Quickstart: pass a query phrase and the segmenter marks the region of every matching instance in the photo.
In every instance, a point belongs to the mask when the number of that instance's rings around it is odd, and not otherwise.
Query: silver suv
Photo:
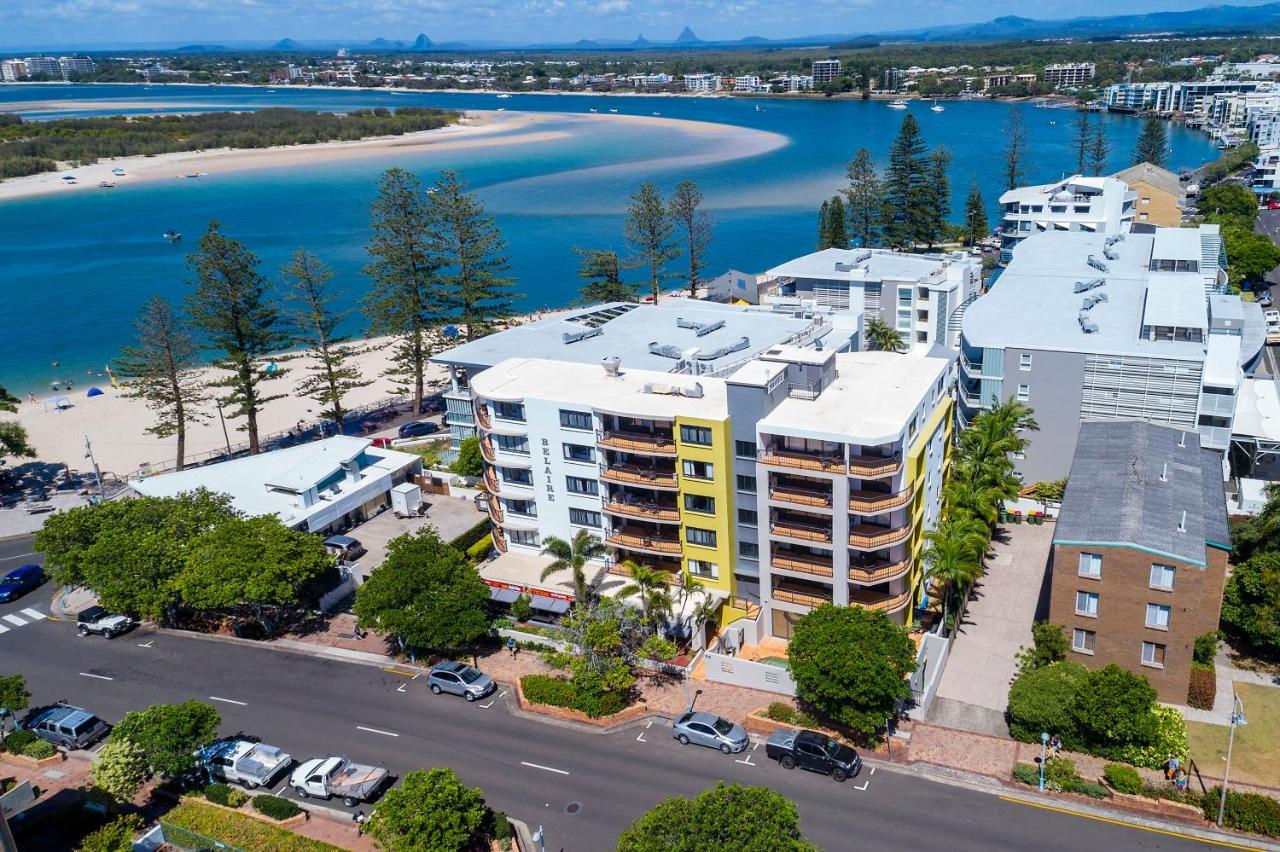
[[[86,748],[107,735],[110,729],[106,723],[88,711],[69,705],[58,705],[36,716],[29,725],[30,730],[40,739],[69,750],[74,750]]]
[[[699,712],[686,712],[673,723],[673,737],[683,745],[693,743],[718,749],[727,755],[743,751],[748,743],[748,736],[744,727],[711,713]]]
[[[444,692],[463,696],[469,702],[485,697],[496,689],[496,684],[492,678],[473,667],[456,661],[444,661],[436,664],[430,671],[428,677],[428,686],[435,695]]]

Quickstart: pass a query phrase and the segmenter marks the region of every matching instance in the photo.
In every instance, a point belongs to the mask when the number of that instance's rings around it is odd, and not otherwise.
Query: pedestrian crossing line
[[[9,632],[9,628],[2,625],[0,625],[0,634],[6,633]]]
[[[5,614],[2,619],[16,626],[24,626],[29,622],[13,614]]]
[[[47,616],[39,611],[32,608],[25,608],[20,612],[24,615],[36,620],[46,620]]]

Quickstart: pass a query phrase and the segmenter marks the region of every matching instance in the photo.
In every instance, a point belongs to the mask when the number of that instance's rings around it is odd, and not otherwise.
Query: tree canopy
[[[387,791],[378,802],[364,829],[385,849],[395,852],[463,852],[474,848],[488,821],[489,811],[480,789],[466,787],[451,768],[434,768],[428,771],[416,770],[405,773],[400,785]]]
[[[703,852],[707,850],[757,850],[773,852],[805,852],[818,849],[801,832],[799,811],[794,803],[769,788],[726,783],[722,781],[714,788],[705,790],[692,798],[670,797],[650,810],[622,833],[617,846],[618,852]]]
[[[215,708],[199,701],[190,700],[176,704],[156,704],[143,711],[129,711],[112,729],[109,742],[128,741],[141,750],[152,773],[174,778],[196,767],[199,762],[196,752],[212,743],[222,719]]]
[[[1221,621],[1223,629],[1232,640],[1251,652],[1273,660],[1280,660],[1280,545],[1274,538],[1269,541],[1273,549],[1258,552],[1240,564],[1235,565],[1226,586],[1222,604]]]

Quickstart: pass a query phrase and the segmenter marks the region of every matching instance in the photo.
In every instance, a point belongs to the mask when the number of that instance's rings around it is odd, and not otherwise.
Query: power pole
[[[90,459],[93,469],[99,493],[100,500],[106,501],[105,491],[99,467],[94,457],[88,436],[86,434],[85,439],[85,458]]]

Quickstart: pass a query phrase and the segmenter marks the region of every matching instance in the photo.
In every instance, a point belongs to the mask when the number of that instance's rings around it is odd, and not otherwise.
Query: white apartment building
[[[813,76],[801,75],[786,75],[773,78],[768,81],[769,86],[783,92],[791,93],[809,91],[814,88],[815,82]]]
[[[674,81],[671,75],[664,73],[641,75],[634,75],[629,78],[633,87],[638,88],[655,87],[668,85]]]
[[[841,76],[842,64],[840,60],[836,59],[826,59],[824,60],[815,60],[812,65],[812,76],[814,84],[819,84],[831,82]]]
[[[1045,83],[1060,87],[1078,87],[1086,84],[1094,78],[1097,66],[1093,63],[1067,63],[1065,64],[1053,64],[1045,66],[1043,77]]]
[[[7,82],[16,82],[23,78],[28,74],[26,65],[24,61],[16,59],[4,60],[0,62],[0,81]]]
[[[715,92],[720,91],[722,78],[718,75],[709,73],[699,73],[695,74],[686,74],[681,78],[687,92]]]
[[[764,83],[760,77],[752,75],[735,76],[733,90],[736,92],[748,92],[753,93],[768,92],[768,87]]]
[[[1235,80],[1246,79],[1280,79],[1280,63],[1264,61],[1256,62],[1224,63],[1216,68],[1211,76],[1215,79]]]
[[[90,58],[62,56],[64,57],[38,56],[10,60],[0,63],[0,75],[5,81],[14,82],[21,76],[31,76],[43,74],[55,79],[67,79],[70,75],[92,73],[97,67]]]
[[[885,249],[845,249],[831,248],[797,258],[770,269],[766,274],[774,283],[761,287],[760,303],[782,307],[808,304],[862,313],[866,319],[879,318],[895,328],[908,347],[955,346],[958,342],[958,329],[951,320],[957,309],[976,294],[981,284],[982,260],[962,252],[947,254],[908,254]]]
[[[1280,110],[1275,111],[1260,111],[1251,115],[1246,130],[1246,139],[1262,148],[1280,145]]]
[[[1280,144],[1273,143],[1261,148],[1252,165],[1253,169],[1250,180],[1251,186],[1254,192],[1260,195],[1267,195],[1280,193]]]
[[[1123,111],[1148,111],[1163,112],[1171,110],[1175,84],[1168,82],[1157,82],[1153,83],[1122,83],[1109,85],[1103,90],[1102,101],[1109,109]]]
[[[1135,216],[1138,193],[1114,177],[1090,177],[1075,175],[1056,183],[1015,188],[1001,195],[1000,200],[1003,211],[1002,223],[998,231],[1001,238],[1001,261],[1008,264],[1015,246],[1032,234],[1050,231],[1079,231],[1102,234],[1117,234],[1127,232]]]
[[[1280,88],[1268,88],[1249,92],[1239,92],[1221,93],[1214,96],[1207,106],[1206,115],[1208,121],[1219,128],[1242,130],[1246,131],[1254,115],[1263,113],[1280,111]]]

